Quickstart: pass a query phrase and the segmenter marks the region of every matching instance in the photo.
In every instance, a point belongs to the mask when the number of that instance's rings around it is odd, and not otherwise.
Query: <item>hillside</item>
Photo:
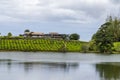
[[[81,52],[82,50],[82,45],[85,44],[86,44],[86,42],[74,41],[69,40],[67,41],[62,40],[50,39],[35,39],[31,38],[19,39],[12,39],[2,38],[4,39],[0,39],[0,50],[3,51],[44,51],[59,52]]]

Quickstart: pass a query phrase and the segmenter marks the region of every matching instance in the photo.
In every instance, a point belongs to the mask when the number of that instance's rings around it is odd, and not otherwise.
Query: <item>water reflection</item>
[[[76,69],[80,66],[79,65],[78,63],[57,63],[43,62],[15,62],[11,60],[0,60],[0,69],[2,65],[3,66],[4,66],[5,69],[5,66],[8,70],[12,70],[14,66],[15,67],[18,67],[22,69],[24,69],[25,72],[30,72],[30,71],[42,69],[50,71],[62,71],[67,72],[71,69]]]
[[[0,72],[1,72],[0,76],[0,80],[120,80],[120,63],[110,63],[113,62],[120,62],[120,55],[105,55],[87,54],[78,54],[72,53],[67,54],[53,53],[23,53],[15,52],[13,53],[0,53]],[[108,63],[101,63],[103,62],[110,62]]]
[[[101,64],[96,64],[96,70],[99,74],[102,79],[107,80],[120,80],[120,63],[105,63]]]
[[[72,68],[72,69],[76,69],[79,65],[78,63],[51,63],[37,62],[39,63],[35,62],[37,63],[33,62],[27,62],[23,63],[19,63],[19,65],[23,65],[25,71],[28,72],[32,70],[33,69],[37,69],[41,68],[42,69],[48,70],[51,71],[49,70],[54,71],[58,71],[58,70],[62,71],[67,72]]]

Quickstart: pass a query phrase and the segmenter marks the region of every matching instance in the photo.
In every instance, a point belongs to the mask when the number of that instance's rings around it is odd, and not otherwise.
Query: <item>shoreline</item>
[[[11,50],[0,50],[0,52],[43,52],[56,53],[54,52],[61,53],[84,53],[85,54],[94,53],[97,54],[95,53],[101,54],[99,52],[93,51],[86,51],[88,52],[80,51],[68,51],[64,52],[60,51],[23,51]]]
[[[78,53],[89,54],[93,53],[96,54],[106,54],[106,55],[109,54],[107,55],[114,54],[120,54],[120,52],[118,52],[108,53],[110,54],[106,53],[101,53],[97,51],[86,51],[88,52],[80,51],[82,52],[76,51],[68,51],[64,52],[56,51],[23,51],[11,50],[0,50],[0,52],[28,52],[41,53],[41,52],[46,53],[57,53],[55,52],[60,53],[65,53],[63,54],[68,53],[76,53],[80,54]]]

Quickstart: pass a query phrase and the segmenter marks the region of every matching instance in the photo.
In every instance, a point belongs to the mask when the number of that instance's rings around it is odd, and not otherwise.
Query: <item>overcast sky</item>
[[[80,34],[81,38],[81,40],[89,41],[90,40],[92,35],[97,31],[101,24],[103,24],[107,16],[111,15],[116,16],[120,16],[120,0],[0,0],[0,31],[2,35],[6,35],[8,32],[12,32],[15,35],[21,34],[23,33],[25,29],[30,29],[31,31],[38,32],[45,32],[43,33],[56,32],[69,34],[72,33],[76,33]]]

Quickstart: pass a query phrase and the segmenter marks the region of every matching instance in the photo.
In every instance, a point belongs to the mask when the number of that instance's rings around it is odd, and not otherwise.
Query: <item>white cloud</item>
[[[113,0],[80,0],[0,0],[0,12],[1,18],[0,16],[0,21],[5,21],[10,19],[12,22],[12,20],[15,21],[52,21],[67,22],[83,23],[93,22],[100,19],[100,18],[104,17],[109,14],[112,12],[110,11],[117,7],[117,9],[116,12],[119,8],[118,7],[119,6],[114,4]],[[110,13],[108,13],[109,11]]]
[[[9,21],[14,22],[16,22],[17,20],[17,22],[22,20],[16,18],[4,15],[0,15],[0,22],[9,22],[7,21],[11,22]]]

